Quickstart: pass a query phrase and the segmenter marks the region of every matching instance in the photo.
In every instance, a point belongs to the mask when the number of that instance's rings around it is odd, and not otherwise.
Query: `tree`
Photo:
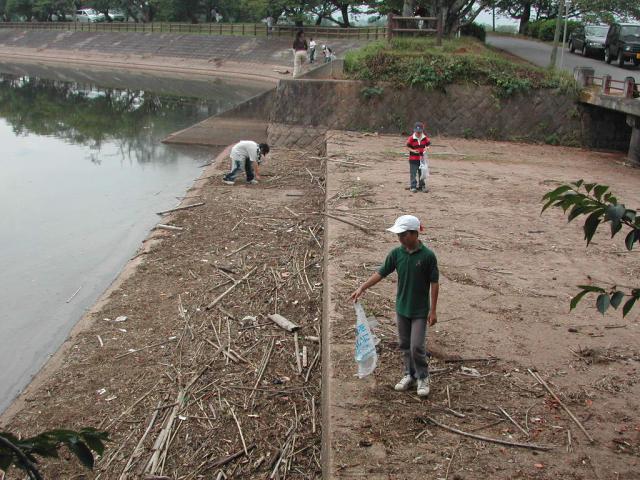
[[[588,246],[600,225],[609,222],[612,239],[624,228],[626,229],[625,244],[627,250],[631,251],[636,243],[640,243],[640,218],[636,210],[628,209],[625,205],[620,203],[607,186],[594,183],[585,183],[582,179],[574,183],[563,185],[548,193],[543,197],[544,205],[542,211],[550,207],[562,208],[566,214],[568,210],[568,222],[580,216],[587,216],[583,227],[584,237]],[[571,299],[570,306],[572,311],[586,294],[597,293],[596,306],[599,312],[603,315],[610,306],[617,309],[626,298],[622,312],[625,317],[640,297],[640,286],[628,286],[616,285],[606,288],[594,285],[579,285],[580,292]]]
[[[33,0],[6,0],[6,13],[7,17],[18,16],[24,16],[27,21],[31,20],[33,16]]]
[[[64,445],[88,468],[93,470],[94,462],[93,451],[102,456],[104,449],[104,442],[108,441],[108,434],[92,428],[84,428],[78,431],[58,429],[44,432],[34,437],[19,439],[11,433],[0,432],[0,471],[7,471],[12,466],[22,470],[27,473],[30,479],[39,480],[43,478],[36,466],[37,462],[36,456],[48,458],[58,458],[58,450]]]
[[[35,17],[42,21],[51,21],[53,15],[55,14],[64,20],[66,16],[72,14],[75,8],[74,0],[35,0],[33,4],[33,12]]]

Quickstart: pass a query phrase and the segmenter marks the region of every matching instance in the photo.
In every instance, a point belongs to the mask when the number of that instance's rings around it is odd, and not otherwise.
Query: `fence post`
[[[437,47],[442,45],[442,40],[444,25],[443,26],[444,20],[444,9],[441,8],[441,5],[438,5],[437,11],[436,30],[437,30],[436,35],[437,36],[436,43]]]
[[[623,96],[626,98],[633,98],[634,94],[635,84],[635,78],[629,76],[624,79]]]
[[[387,34],[386,36],[388,40],[391,40],[393,36],[394,24],[394,19],[395,15],[391,12],[388,16],[387,29]]]
[[[574,71],[574,78],[578,85],[579,85],[583,88],[588,86],[588,85],[593,83],[592,80],[595,73],[594,69],[590,67],[576,67]]]
[[[602,79],[602,88],[601,93],[604,94],[608,94],[610,93],[611,81],[611,76],[609,75],[604,75]]]

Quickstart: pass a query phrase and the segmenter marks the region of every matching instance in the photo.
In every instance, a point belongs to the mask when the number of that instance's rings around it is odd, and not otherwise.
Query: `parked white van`
[[[85,9],[80,9],[76,11],[75,16],[75,20],[82,23],[91,23],[100,22],[104,21],[104,15],[91,8],[83,8]]]

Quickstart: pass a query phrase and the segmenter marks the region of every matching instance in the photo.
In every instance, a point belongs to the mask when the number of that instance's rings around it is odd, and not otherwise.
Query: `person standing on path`
[[[247,184],[257,184],[259,178],[259,166],[270,151],[269,145],[265,143],[257,143],[253,141],[244,140],[239,142],[232,147],[230,155],[231,161],[231,171],[223,176],[223,182],[230,185],[234,185],[236,176],[244,169],[246,174],[246,180]]]
[[[267,35],[267,37],[271,37],[272,36],[273,26],[273,18],[270,14],[266,19]]]
[[[308,47],[307,41],[304,37],[304,32],[300,29],[296,34],[293,44],[294,56],[294,60],[293,77],[296,78],[302,71],[302,67],[306,60]]]
[[[424,124],[417,121],[414,127],[414,133],[408,139],[406,145],[409,150],[410,178],[410,183],[409,187],[411,192],[415,193],[419,190],[424,192],[428,192],[426,181],[427,171],[420,168],[421,164],[425,162],[424,154],[426,149],[431,145],[431,141],[424,133]]]
[[[387,256],[385,262],[362,285],[351,294],[351,298],[355,303],[368,289],[396,270],[398,279],[396,299],[396,310],[399,345],[404,357],[404,375],[394,387],[396,391],[406,391],[417,382],[417,394],[422,397],[427,396],[430,390],[427,359],[425,346],[426,342],[427,325],[432,326],[438,322],[436,310],[439,292],[439,272],[435,254],[419,240],[419,233],[422,229],[419,219],[411,215],[404,215],[397,218],[393,226],[386,230],[396,234],[401,245],[393,249]]]
[[[310,38],[309,47],[309,63],[312,64],[314,63],[315,59],[316,48],[317,44],[313,38]]]

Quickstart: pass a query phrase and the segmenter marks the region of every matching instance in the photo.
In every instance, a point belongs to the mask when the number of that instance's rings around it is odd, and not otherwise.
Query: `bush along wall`
[[[344,69],[346,78],[371,82],[388,82],[399,85],[427,90],[443,90],[454,84],[490,85],[498,98],[506,98],[513,95],[540,89],[559,89],[566,93],[578,96],[575,83],[570,76],[527,65],[510,62],[500,55],[489,52],[475,40],[466,39],[462,42],[451,42],[440,50],[434,49],[423,41],[407,39],[399,39],[388,43],[378,42],[356,51],[349,52],[345,59]],[[473,52],[481,47],[480,53]]]

